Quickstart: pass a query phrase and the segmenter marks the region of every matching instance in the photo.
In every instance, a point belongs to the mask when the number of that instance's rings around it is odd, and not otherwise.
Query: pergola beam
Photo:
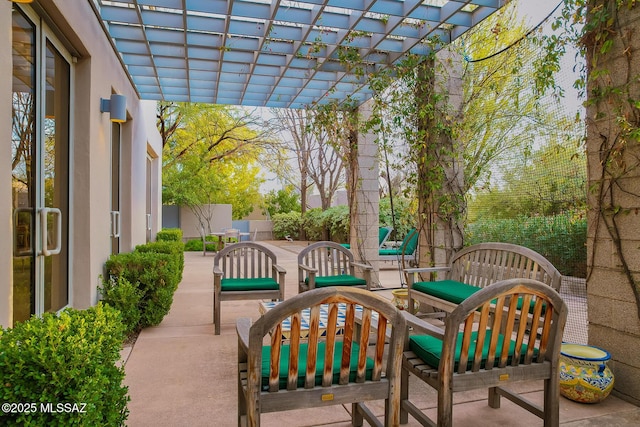
[[[90,0],[96,3],[98,12],[142,99],[185,101],[296,108],[351,99],[361,103],[372,95],[363,76],[393,65],[408,54],[426,55],[457,38],[503,5],[505,0],[430,1],[418,0],[222,0],[132,0],[124,1]],[[439,44],[425,43],[431,36],[439,36]],[[357,64],[348,62],[351,54],[357,54],[353,59]]]

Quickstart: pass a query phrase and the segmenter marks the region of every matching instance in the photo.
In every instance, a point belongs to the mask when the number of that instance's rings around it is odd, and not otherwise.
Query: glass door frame
[[[35,299],[34,314],[40,316],[45,312],[45,299],[46,293],[45,288],[46,272],[45,263],[47,256],[54,255],[55,251],[48,247],[43,233],[46,231],[47,214],[58,209],[53,206],[46,206],[45,193],[45,161],[46,153],[45,116],[46,90],[47,50],[48,42],[68,65],[68,127],[67,131],[68,141],[66,159],[62,159],[67,173],[66,187],[60,190],[66,192],[66,227],[58,228],[59,233],[66,229],[66,236],[60,236],[66,240],[66,264],[61,267],[66,269],[66,277],[67,299],[66,303],[55,311],[60,311],[73,304],[72,271],[73,248],[71,231],[73,222],[72,214],[73,198],[73,107],[74,93],[73,84],[75,77],[74,70],[74,59],[62,42],[56,37],[54,33],[38,14],[30,8],[14,4],[31,23],[35,31],[34,41],[35,45],[34,53],[35,65],[35,104],[35,126],[32,159],[34,170],[33,222],[34,226],[33,247],[32,258],[35,270],[33,290]]]

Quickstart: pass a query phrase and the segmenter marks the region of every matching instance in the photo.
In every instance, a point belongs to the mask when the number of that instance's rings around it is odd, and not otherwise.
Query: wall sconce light
[[[112,94],[110,99],[101,98],[100,111],[103,112],[110,112],[110,121],[121,123],[126,121],[126,98],[124,95],[116,94]]]

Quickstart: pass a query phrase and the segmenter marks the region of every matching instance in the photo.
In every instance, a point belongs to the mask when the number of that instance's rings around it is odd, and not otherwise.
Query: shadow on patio
[[[126,365],[126,380],[131,398],[128,426],[236,426],[237,408],[236,359],[237,347],[235,319],[239,317],[259,318],[258,301],[223,301],[221,335],[215,336],[212,321],[213,255],[204,256],[199,252],[186,252],[184,278],[175,295],[170,313],[159,326],[143,330],[132,349],[125,349]],[[542,426],[542,420],[503,398],[501,409],[487,407],[485,390],[479,391],[454,394],[454,424],[461,426]],[[604,402],[592,405],[576,403],[561,397],[560,406],[560,423],[565,426],[640,426],[640,408],[610,395]],[[261,422],[267,426],[350,426],[349,408],[334,406],[329,408],[264,414]],[[303,242],[263,242],[277,254],[279,263],[287,270],[285,294],[287,298],[297,293],[297,253],[305,246]],[[436,396],[432,389],[415,380],[412,384],[412,396],[423,394],[423,398],[418,400],[421,408],[435,412]],[[380,283],[386,287],[399,287],[400,277],[397,269],[387,269],[380,272]],[[531,399],[537,402],[542,400],[542,383],[526,384]],[[384,410],[383,401],[372,408],[381,416]],[[419,425],[411,416],[409,426]]]

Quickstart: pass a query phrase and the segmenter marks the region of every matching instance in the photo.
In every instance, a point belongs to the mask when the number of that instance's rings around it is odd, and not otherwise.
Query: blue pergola
[[[350,99],[359,104],[371,96],[366,76],[392,65],[409,53],[424,55],[452,41],[502,6],[506,0],[447,1],[443,0],[310,0],[300,1],[278,0],[92,0],[110,38],[142,99],[292,108],[303,108],[310,105]],[[345,59],[345,52],[358,57],[358,67],[352,67]],[[439,43],[429,42],[435,35]]]

